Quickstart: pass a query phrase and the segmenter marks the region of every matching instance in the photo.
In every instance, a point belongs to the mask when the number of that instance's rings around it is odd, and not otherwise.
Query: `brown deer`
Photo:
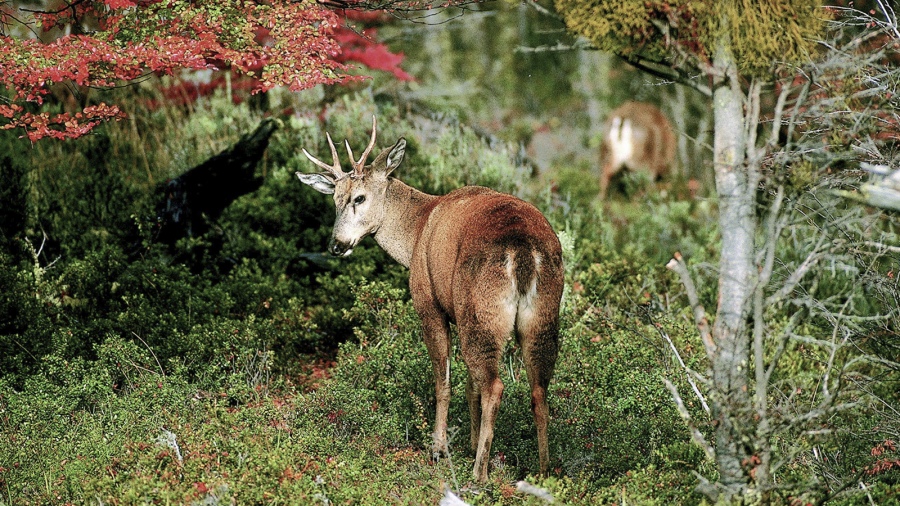
[[[368,234],[394,259],[410,269],[410,288],[413,304],[421,320],[425,343],[432,363],[436,385],[436,414],[432,457],[448,456],[447,421],[450,396],[450,322],[457,324],[461,353],[468,371],[466,391],[471,420],[471,446],[477,451],[473,472],[476,480],[486,482],[495,422],[504,388],[499,375],[499,363],[508,339],[514,334],[522,351],[531,390],[531,401],[537,429],[540,470],[545,474],[549,464],[547,429],[549,414],[547,391],[557,359],[559,310],[563,288],[563,268],[560,243],[544,216],[534,206],[514,197],[482,187],[466,186],[443,196],[430,195],[417,190],[390,176],[403,160],[407,141],[401,138],[366,166],[366,159],[376,142],[374,116],[371,141],[357,161],[346,142],[352,171],[344,173],[330,135],[326,134],[333,160],[330,166],[302,150],[314,164],[328,171],[316,174],[296,173],[302,182],[323,193],[333,195],[337,215],[328,248],[333,255],[346,256]]]
[[[674,160],[676,149],[676,138],[670,122],[658,108],[648,103],[630,101],[613,110],[604,124],[604,134],[601,149],[601,157],[602,165],[600,183],[600,196],[605,199],[610,180],[624,168],[629,170],[647,173],[655,181],[667,175]]]

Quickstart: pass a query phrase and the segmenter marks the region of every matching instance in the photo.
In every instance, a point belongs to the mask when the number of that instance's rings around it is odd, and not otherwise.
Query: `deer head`
[[[301,150],[307,158],[326,172],[312,174],[296,173],[300,180],[321,193],[333,195],[336,211],[336,218],[328,248],[329,252],[338,256],[346,256],[351,254],[354,248],[364,237],[376,233],[384,220],[385,212],[385,197],[389,174],[401,164],[405,153],[406,141],[401,137],[393,147],[383,150],[370,165],[366,165],[366,159],[374,147],[376,139],[376,120],[374,116],[370,142],[357,161],[347,140],[345,144],[352,168],[349,173],[342,170],[336,148],[329,134],[326,134],[333,161],[330,165],[312,156],[306,149]]]

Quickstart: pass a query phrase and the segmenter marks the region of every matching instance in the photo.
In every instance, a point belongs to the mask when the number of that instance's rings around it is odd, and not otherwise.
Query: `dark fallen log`
[[[25,168],[6,153],[0,153],[0,251],[6,251],[12,254],[17,249],[10,247],[14,240],[25,237],[25,227],[27,216],[27,181]]]
[[[200,236],[207,232],[225,209],[239,197],[256,191],[263,184],[263,178],[254,176],[256,166],[263,155],[271,136],[281,124],[277,119],[265,119],[252,133],[246,134],[234,145],[181,175],[157,187],[158,203],[156,213],[158,227],[155,240],[173,246],[180,238]]]

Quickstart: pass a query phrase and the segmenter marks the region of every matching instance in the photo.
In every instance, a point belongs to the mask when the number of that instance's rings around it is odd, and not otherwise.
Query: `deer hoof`
[[[449,450],[447,446],[446,442],[440,441],[435,441],[432,447],[432,459],[434,462],[438,462],[442,456],[445,457],[449,457]]]

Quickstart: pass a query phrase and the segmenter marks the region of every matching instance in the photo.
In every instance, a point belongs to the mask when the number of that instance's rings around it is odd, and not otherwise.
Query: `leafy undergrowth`
[[[49,504],[101,502],[105,504],[167,503],[182,504],[205,500],[207,504],[291,503],[434,504],[448,487],[473,504],[539,504],[543,501],[515,489],[515,474],[496,468],[488,485],[475,487],[469,480],[472,457],[461,451],[451,459],[432,464],[426,450],[416,442],[386,444],[378,427],[398,420],[383,420],[374,404],[355,411],[326,389],[307,394],[291,389],[271,393],[254,402],[236,402],[225,393],[205,394],[148,374],[146,386],[124,396],[111,396],[95,406],[92,414],[85,411],[35,417],[42,405],[14,395],[6,398],[2,453],[8,459],[0,470],[0,483],[10,504]],[[664,496],[635,484],[596,490],[589,482],[571,477],[525,478],[565,503],[591,503],[600,498]],[[639,475],[640,481],[682,501],[694,481],[672,472],[658,472],[651,466]],[[360,420],[372,421],[373,426],[360,426]]]
[[[454,396],[451,408],[451,458],[432,463],[429,448],[433,401],[430,367],[411,306],[402,292],[384,283],[367,283],[355,287],[357,302],[347,316],[362,316],[356,341],[343,344],[335,361],[309,361],[292,373],[261,380],[258,374],[243,372],[211,392],[157,369],[153,357],[131,344],[111,338],[98,351],[100,358],[87,367],[63,361],[52,365],[53,375],[32,375],[22,390],[5,387],[0,391],[0,489],[8,504],[265,503],[435,504],[449,488],[470,504],[544,504],[541,494],[516,485],[522,479],[567,504],[628,501],[695,503],[693,476],[682,471],[698,467],[700,454],[692,450],[679,420],[664,401],[654,352],[625,332],[611,331],[600,340],[586,332],[564,335],[564,348],[552,394],[551,450],[553,461],[551,477],[536,478],[537,458],[524,373],[516,353],[508,355],[503,372],[507,388],[497,425],[491,481],[481,486],[471,482],[473,455],[468,448],[468,416],[463,398],[464,369],[458,357],[453,364]],[[587,367],[592,361],[605,367]]]

